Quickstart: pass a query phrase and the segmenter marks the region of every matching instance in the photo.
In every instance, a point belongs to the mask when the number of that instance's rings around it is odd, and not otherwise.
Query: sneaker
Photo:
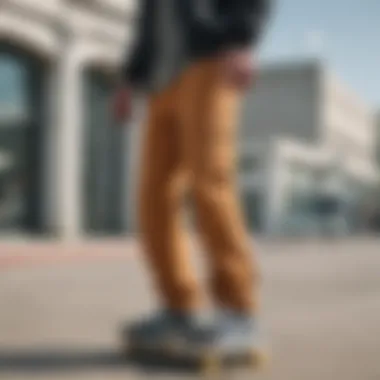
[[[199,336],[196,338],[202,349],[217,351],[223,354],[236,354],[262,348],[262,341],[257,319],[249,315],[241,314],[231,311],[225,311],[218,316],[211,333],[201,335],[199,341]]]
[[[187,345],[194,341],[195,337],[202,335],[202,331],[205,329],[193,314],[181,314],[166,311],[155,315],[150,318],[136,323],[124,330],[123,334],[125,340],[131,343],[134,347],[153,348],[162,348]]]

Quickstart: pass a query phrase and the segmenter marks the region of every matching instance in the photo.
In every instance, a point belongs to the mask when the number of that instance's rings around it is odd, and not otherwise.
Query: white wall
[[[286,136],[309,140],[313,139],[317,135],[318,121],[318,81],[319,69],[317,64],[313,62],[305,62],[301,64],[275,64],[263,67],[259,73],[258,81],[247,98],[242,121],[243,126],[242,139],[249,138],[253,139],[267,140],[273,136]]]
[[[324,127],[322,136],[323,142],[331,146],[334,146],[338,153],[345,159],[366,162],[373,162],[375,154],[375,138],[374,140],[375,129],[374,114],[371,109],[362,102],[353,92],[348,89],[330,72],[326,69],[323,80],[322,123]]]
[[[374,114],[355,94],[351,92],[328,71],[322,62],[311,62],[280,64],[268,65],[262,69],[258,83],[248,97],[244,113],[241,135],[242,155],[260,155],[263,166],[259,172],[240,174],[242,189],[262,190],[266,197],[266,230],[270,233],[280,233],[284,227],[283,217],[287,218],[287,195],[292,179],[292,164],[301,165],[310,175],[319,168],[333,170],[339,166],[340,170],[355,181],[370,183],[378,179],[378,170],[374,161],[375,144],[374,125]],[[340,178],[337,184],[330,184],[342,187]]]

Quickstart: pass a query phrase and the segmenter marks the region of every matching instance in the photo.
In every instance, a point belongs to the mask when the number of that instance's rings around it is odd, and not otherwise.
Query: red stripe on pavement
[[[15,268],[20,268],[43,265],[52,265],[68,263],[77,263],[81,262],[86,263],[102,260],[129,259],[138,249],[137,244],[132,243],[108,244],[103,243],[97,244],[86,244],[79,246],[73,246],[54,244],[32,244],[21,245],[8,245],[0,244],[0,271]]]

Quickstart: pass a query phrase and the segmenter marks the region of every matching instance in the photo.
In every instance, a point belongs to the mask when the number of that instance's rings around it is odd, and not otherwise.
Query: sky
[[[372,107],[380,109],[380,0],[273,0],[275,4],[267,31],[261,46],[261,60],[266,61],[288,60],[315,57],[321,57],[326,63],[346,85],[354,91],[366,102]]]

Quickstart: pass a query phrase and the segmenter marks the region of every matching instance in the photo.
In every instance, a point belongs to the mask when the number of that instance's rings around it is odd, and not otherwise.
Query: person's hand
[[[250,49],[244,48],[243,49],[239,49],[227,51],[222,57],[223,73],[228,83],[237,88],[241,90],[247,90],[253,83],[255,79],[256,75],[256,64],[253,53]]]
[[[112,115],[116,123],[125,123],[131,116],[132,107],[131,92],[130,88],[126,85],[122,85],[117,88],[112,98],[112,102],[111,106],[112,110]]]

